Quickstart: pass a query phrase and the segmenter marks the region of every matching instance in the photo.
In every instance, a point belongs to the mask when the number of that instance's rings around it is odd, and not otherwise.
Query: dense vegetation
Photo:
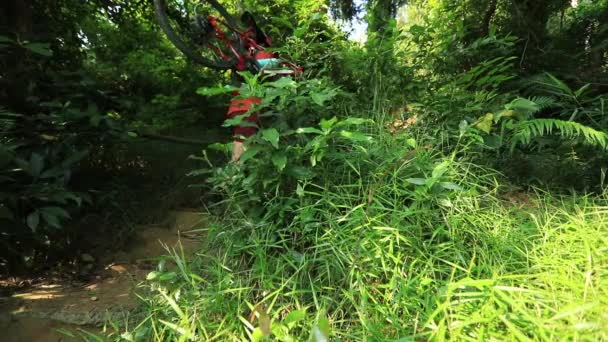
[[[608,0],[475,0],[273,1],[224,1],[230,11],[251,10],[276,44],[276,50],[305,67],[305,78],[269,81],[245,72],[240,95],[261,97],[259,133],[246,141],[247,149],[240,163],[228,163],[230,121],[223,124],[230,75],[194,65],[169,42],[156,22],[152,1],[11,0],[1,4],[0,61],[0,267],[9,274],[33,273],[61,265],[73,265],[79,254],[97,246],[96,237],[111,246],[128,237],[134,214],[159,187],[160,178],[143,175],[181,172],[187,152],[180,159],[170,147],[158,163],[139,162],[132,154],[148,138],[170,139],[164,144],[197,143],[190,164],[188,183],[197,186],[213,221],[197,256],[189,260],[175,250],[144,283],[142,309],[108,338],[127,341],[246,340],[396,340],[563,340],[592,341],[608,339],[607,317],[608,303],[608,204],[604,185],[608,158]],[[185,30],[196,1],[168,1],[167,14]],[[367,40],[353,42],[337,23],[360,17],[367,25]],[[100,227],[90,227],[91,215],[104,218]],[[153,186],[133,191],[146,178]]]

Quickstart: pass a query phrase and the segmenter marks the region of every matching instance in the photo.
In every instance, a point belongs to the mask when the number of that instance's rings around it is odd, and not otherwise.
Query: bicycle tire
[[[171,43],[189,59],[194,62],[209,68],[220,70],[232,69],[236,64],[237,62],[235,58],[222,62],[214,61],[203,57],[188,46],[179,36],[170,24],[165,8],[166,7],[165,0],[154,0],[155,13],[160,26]],[[223,16],[227,23],[234,27],[236,22],[218,2],[214,0],[205,0]]]

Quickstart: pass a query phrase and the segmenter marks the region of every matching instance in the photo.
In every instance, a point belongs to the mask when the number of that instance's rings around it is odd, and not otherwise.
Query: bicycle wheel
[[[166,0],[154,0],[155,10],[159,24],[173,45],[192,61],[210,68],[220,70],[231,69],[238,63],[237,53],[241,53],[240,37],[232,31],[236,26],[236,20],[215,0],[205,0],[190,8],[181,8],[167,7]],[[223,26],[225,39],[221,40],[212,31],[216,28],[209,26],[207,19],[208,14],[218,18]]]

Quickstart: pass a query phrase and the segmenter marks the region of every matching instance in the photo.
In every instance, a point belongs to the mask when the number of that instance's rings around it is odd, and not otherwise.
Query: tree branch
[[[183,138],[171,136],[161,135],[153,133],[143,132],[137,132],[137,135],[140,137],[153,140],[160,140],[165,141],[182,144],[195,145],[199,146],[202,145],[206,145],[210,142],[196,139]]]

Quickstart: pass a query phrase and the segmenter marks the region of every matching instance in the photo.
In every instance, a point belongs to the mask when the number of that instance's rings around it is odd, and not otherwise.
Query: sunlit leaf
[[[283,323],[289,326],[292,326],[299,322],[304,320],[306,317],[306,310],[303,309],[299,310],[292,311],[283,319]]]
[[[323,316],[320,316],[317,321],[317,322],[313,327],[313,341],[318,342],[325,342],[329,341],[330,331],[330,324],[328,320],[328,319]]]
[[[251,342],[258,342],[263,340],[265,336],[261,329],[262,328],[256,327],[251,333]]]
[[[490,133],[491,129],[492,129],[494,116],[493,113],[487,113],[481,119],[476,122],[475,126],[480,130],[488,134]]]
[[[303,197],[305,193],[304,194],[304,189],[301,184],[298,183],[296,190],[296,194],[300,197]]]
[[[320,122],[319,126],[324,130],[326,131],[332,128],[334,125],[338,120],[336,117],[334,117],[329,120],[322,119]]]
[[[277,88],[294,88],[298,85],[297,84],[294,80],[288,77],[282,77],[276,81],[272,82],[269,83],[270,86]]]
[[[450,190],[455,190],[459,191],[463,189],[458,185],[454,183],[448,182],[440,182],[439,185],[444,188]]]
[[[151,273],[150,271],[146,277],[146,280],[150,281],[156,279],[159,275],[160,273],[156,271],[152,271]]]
[[[432,177],[434,178],[438,178],[444,175],[448,168],[450,164],[450,162],[446,160],[442,162],[435,166],[432,172]]]
[[[453,204],[450,199],[446,198],[439,198],[438,201],[439,205],[450,208],[453,207]]]
[[[298,128],[296,131],[296,133],[301,134],[313,133],[318,134],[322,134],[324,133],[320,130],[316,128],[310,127],[306,127],[302,128]]]
[[[332,97],[331,95],[323,93],[318,93],[314,92],[310,94],[311,98],[315,104],[320,105],[318,106],[323,106],[325,102],[326,101]]]
[[[238,90],[239,88],[234,86],[226,85],[227,86],[217,87],[204,87],[197,89],[196,93],[203,96],[213,96],[217,95],[230,93]]]
[[[340,135],[353,141],[360,142],[369,142],[373,139],[371,137],[364,134],[360,132],[342,131],[340,131]]]
[[[416,185],[425,185],[426,183],[426,179],[422,178],[409,178],[405,180],[407,182]]]

